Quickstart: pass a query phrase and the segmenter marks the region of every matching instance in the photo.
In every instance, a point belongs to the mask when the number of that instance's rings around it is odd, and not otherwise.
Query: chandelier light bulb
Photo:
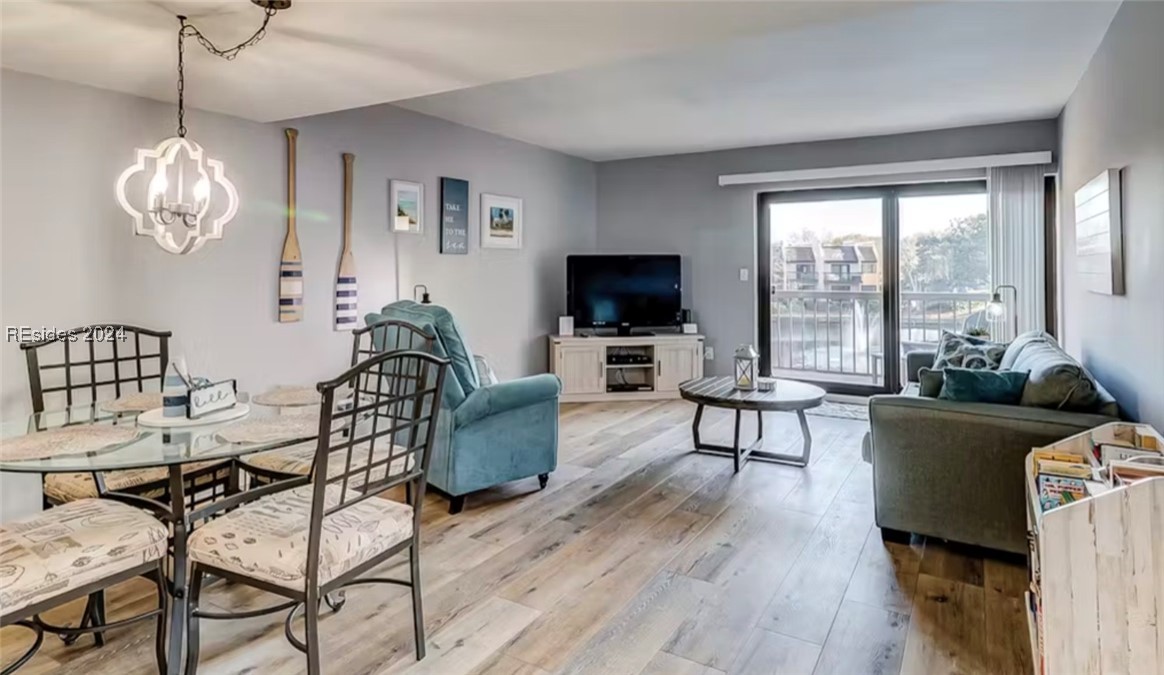
[[[201,177],[196,183],[193,190],[193,194],[196,204],[202,204],[208,200],[210,193],[210,186],[208,181],[205,177]]]
[[[158,171],[150,182],[149,192],[152,197],[163,196],[168,189],[168,181],[163,171]]]

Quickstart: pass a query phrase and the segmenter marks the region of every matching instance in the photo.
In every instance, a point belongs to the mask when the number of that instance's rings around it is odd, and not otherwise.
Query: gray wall
[[[1164,74],[1164,2],[1125,2],[1119,9],[1101,45],[1061,115],[1062,233],[1060,255],[1063,268],[1065,343],[1112,392],[1128,414],[1164,429]],[[1107,168],[1122,168],[1123,221],[1126,295],[1104,296],[1083,291],[1075,273],[1073,193],[1083,184]]]
[[[187,118],[190,136],[223,162],[241,197],[240,212],[225,230],[225,238],[189,256],[168,255],[149,238],[132,236],[130,221],[114,200],[114,182],[139,147],[150,147],[174,132],[174,106],[2,69],[0,73],[0,143],[3,147],[0,219],[0,325],[65,327],[114,320],[175,331],[175,353],[185,353],[192,368],[213,377],[235,377],[245,391],[258,391],[278,383],[311,384],[339,373],[350,357],[350,334],[332,331],[334,280],[341,245],[342,151],[356,153],[353,235],[362,313],[375,310],[421,282],[456,315],[475,350],[489,356],[502,379],[546,370],[545,334],[554,330],[564,302],[564,256],[595,250],[596,170],[593,163],[391,106],[377,106],[277,124],[260,124],[192,110]],[[305,266],[305,319],[299,324],[276,322],[277,272],[285,229],[285,125],[299,128],[299,235]],[[524,198],[524,249],[480,250],[477,213],[482,190]],[[470,253],[464,257],[438,254],[438,179],[442,174],[470,181]],[[423,236],[392,235],[388,229],[388,178],[408,179],[425,183],[426,230]],[[15,344],[5,344],[0,352],[0,416],[11,421],[30,410],[23,356]],[[36,483],[4,476],[4,507],[24,509],[35,503]]]
[[[1056,121],[1047,120],[896,135],[616,161],[598,164],[598,246],[601,251],[678,253],[684,256],[684,303],[693,309],[701,331],[715,349],[715,364],[708,364],[712,372],[730,374],[731,354],[739,344],[757,342],[755,273],[756,257],[756,186],[719,188],[716,178],[721,174],[786,170],[1047,150],[1056,149]],[[752,273],[746,283],[739,280],[739,269],[747,267]]]
[[[3,207],[3,325],[71,326],[93,321],[122,321],[174,330],[177,348],[195,368],[215,377],[236,377],[251,392],[276,383],[312,383],[337,373],[348,357],[350,335],[332,331],[334,280],[341,245],[342,151],[356,153],[352,243],[358,272],[361,315],[397,298],[397,281],[405,297],[421,282],[459,318],[475,349],[489,356],[503,379],[546,370],[545,334],[553,330],[564,301],[564,255],[595,249],[596,170],[593,163],[386,105],[273,124],[261,124],[195,111],[187,117],[190,136],[223,162],[241,197],[240,214],[225,228],[225,238],[189,256],[168,255],[149,238],[132,236],[129,219],[114,201],[113,182],[132,159],[134,147],[147,147],[173,133],[174,106],[4,70],[2,76]],[[299,235],[305,266],[305,319],[296,325],[276,322],[277,271],[285,228],[285,125],[299,128]],[[524,198],[524,249],[517,251],[479,248],[478,195],[484,191]],[[462,256],[438,254],[439,179],[442,174],[470,181],[470,253]],[[392,235],[388,229],[388,178],[408,179],[425,183],[426,229],[423,236]],[[2,408],[6,418],[28,408],[27,382],[20,350],[9,344],[2,350]]]

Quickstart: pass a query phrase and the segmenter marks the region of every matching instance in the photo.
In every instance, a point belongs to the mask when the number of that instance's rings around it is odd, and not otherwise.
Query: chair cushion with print
[[[168,469],[163,467],[103,472],[103,477],[108,491],[128,492],[151,498],[159,498],[167,492]],[[97,488],[91,473],[54,473],[45,475],[44,486],[44,494],[53,503],[62,504],[78,500],[98,497]],[[199,477],[198,484],[210,483],[217,479],[225,479],[229,473],[229,462],[218,460],[183,465],[183,473],[190,473],[218,464],[222,465],[221,471]],[[161,484],[144,490],[138,488],[153,483]]]
[[[313,442],[286,448],[264,452],[240,458],[240,462],[246,467],[252,467],[282,474],[306,476],[310,473],[315,457],[317,445]],[[390,475],[403,474],[406,460],[403,456],[394,459],[387,465],[379,463],[389,459],[389,447],[378,447],[369,463],[367,453],[367,443],[356,445],[352,453],[352,468],[368,467],[368,463],[375,465],[370,473],[371,483],[386,479],[385,466],[389,466]],[[330,454],[328,465],[328,476],[337,476],[344,473],[347,460],[347,452],[337,451]],[[349,487],[358,488],[365,483],[366,474],[357,474],[349,479]],[[399,445],[391,450],[394,455],[403,455],[405,449]],[[408,457],[409,467],[413,464],[414,453]]]
[[[4,551],[0,565],[0,605],[5,616],[67,592],[162,558],[168,547],[168,528],[143,510],[111,500],[97,499],[81,499],[0,525],[0,550]]]
[[[245,505],[205,524],[193,533],[189,540],[189,555],[193,561],[284,587],[303,590],[306,584],[308,539],[314,483],[273,494]],[[380,497],[370,497],[323,518],[318,583],[324,584],[412,537],[413,509],[408,505]],[[328,509],[340,503],[341,486],[333,484],[326,486],[324,503]],[[360,494],[349,490],[347,500],[358,498]]]

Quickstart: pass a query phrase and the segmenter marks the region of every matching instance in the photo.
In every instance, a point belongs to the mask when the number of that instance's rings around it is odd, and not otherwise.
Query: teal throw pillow
[[[1001,371],[947,367],[944,371],[944,382],[939,398],[959,402],[976,402],[1018,405],[1021,401],[1024,388],[1028,378],[1028,373],[1019,371]]]
[[[919,395],[923,397],[934,398],[938,398],[942,390],[944,382],[944,370],[934,370],[927,367],[923,367],[918,370],[919,388]]]

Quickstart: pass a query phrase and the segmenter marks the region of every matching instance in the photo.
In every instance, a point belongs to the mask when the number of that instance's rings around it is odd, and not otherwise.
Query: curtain
[[[1045,329],[1045,314],[1044,181],[1047,167],[1040,165],[988,168],[989,216],[991,235],[991,270],[993,286],[1012,285],[1018,290],[1002,289],[1001,295],[1006,305],[1005,321],[994,324],[992,334],[995,340],[1009,341],[1022,332]]]

